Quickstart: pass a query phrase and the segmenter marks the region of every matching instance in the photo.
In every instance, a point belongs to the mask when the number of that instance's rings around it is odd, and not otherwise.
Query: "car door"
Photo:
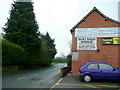
[[[89,64],[86,68],[86,72],[87,72],[91,75],[93,79],[98,79],[99,77],[100,70],[98,68],[98,64]]]
[[[99,75],[101,79],[113,79],[113,80],[117,79],[117,74],[119,73],[115,70],[114,69],[113,67],[108,64],[99,64],[100,74]]]

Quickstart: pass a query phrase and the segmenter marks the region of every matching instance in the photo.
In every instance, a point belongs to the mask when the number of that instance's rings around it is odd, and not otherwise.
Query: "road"
[[[2,78],[3,80],[2,84],[2,88],[15,88],[14,90],[17,90],[16,88],[19,88],[19,89],[20,90],[21,90],[20,88],[27,88],[31,89],[29,88],[34,88],[33,90],[37,88],[37,89],[44,88],[48,88],[47,90],[49,89],[52,90],[56,88],[66,88],[70,89],[71,87],[71,90],[77,88],[75,89],[79,89],[88,88],[88,90],[91,88],[91,89],[98,88],[96,89],[106,88],[105,90],[109,88],[109,89],[116,90],[120,90],[120,89],[117,88],[120,88],[120,83],[117,81],[112,81],[100,80],[96,80],[92,82],[88,83],[83,82],[77,77],[72,77],[70,73],[68,73],[65,77],[61,78],[60,77],[60,70],[61,68],[66,66],[66,64],[56,64],[56,65],[45,68],[38,70],[36,70],[29,72],[17,74],[7,76],[3,76]],[[9,89],[11,90],[13,89]]]
[[[49,88],[53,85],[54,85],[55,82],[59,80],[60,76],[60,69],[65,66],[67,65],[65,64],[58,64],[45,68],[42,69],[29,72],[17,74],[7,76],[3,76],[2,79],[2,88]]]

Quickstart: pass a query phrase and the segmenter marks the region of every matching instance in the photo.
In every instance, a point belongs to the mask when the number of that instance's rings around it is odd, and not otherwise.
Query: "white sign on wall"
[[[75,37],[120,37],[120,27],[111,27],[107,28],[76,28],[75,31]]]
[[[81,37],[77,38],[77,49],[80,50],[97,50],[97,44],[96,46],[97,39],[93,37],[89,37],[83,38],[85,37]]]

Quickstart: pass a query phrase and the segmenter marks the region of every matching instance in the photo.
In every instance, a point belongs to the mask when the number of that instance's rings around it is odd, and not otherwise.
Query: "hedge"
[[[27,55],[25,51],[21,46],[17,45],[5,40],[2,40],[2,64],[3,66],[14,65],[22,65],[27,64],[27,59],[25,58],[27,58],[26,54]]]

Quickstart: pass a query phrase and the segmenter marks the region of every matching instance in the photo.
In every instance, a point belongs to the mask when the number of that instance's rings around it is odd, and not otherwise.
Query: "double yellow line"
[[[50,89],[51,90],[57,85],[59,85],[59,84],[62,80],[64,78],[61,78],[58,82],[53,85]]]
[[[118,88],[120,88],[120,86],[116,86],[106,85],[93,85],[96,86],[107,87]]]
[[[93,88],[98,88],[91,85],[79,84],[59,84],[63,79],[62,77],[58,82],[53,85],[49,90],[51,90],[57,85],[74,85],[85,86]]]
[[[116,88],[120,88],[120,86],[116,86],[106,85],[94,85],[82,84],[58,84],[61,85],[72,85],[81,86],[85,86],[93,88],[103,87],[107,87]]]
[[[98,88],[96,87],[91,85],[81,84],[58,84],[61,85],[71,85],[75,86],[73,85],[78,86],[85,86],[93,88]]]
[[[111,86],[112,85],[64,84],[64,83],[60,83],[63,80],[63,78],[60,78],[60,80],[58,80],[58,82],[53,85],[49,90],[52,90],[56,85],[76,85],[76,86],[86,86],[91,88],[99,88],[99,87],[113,87],[113,88],[119,88],[120,86]],[[60,83],[60,84],[59,84]]]

